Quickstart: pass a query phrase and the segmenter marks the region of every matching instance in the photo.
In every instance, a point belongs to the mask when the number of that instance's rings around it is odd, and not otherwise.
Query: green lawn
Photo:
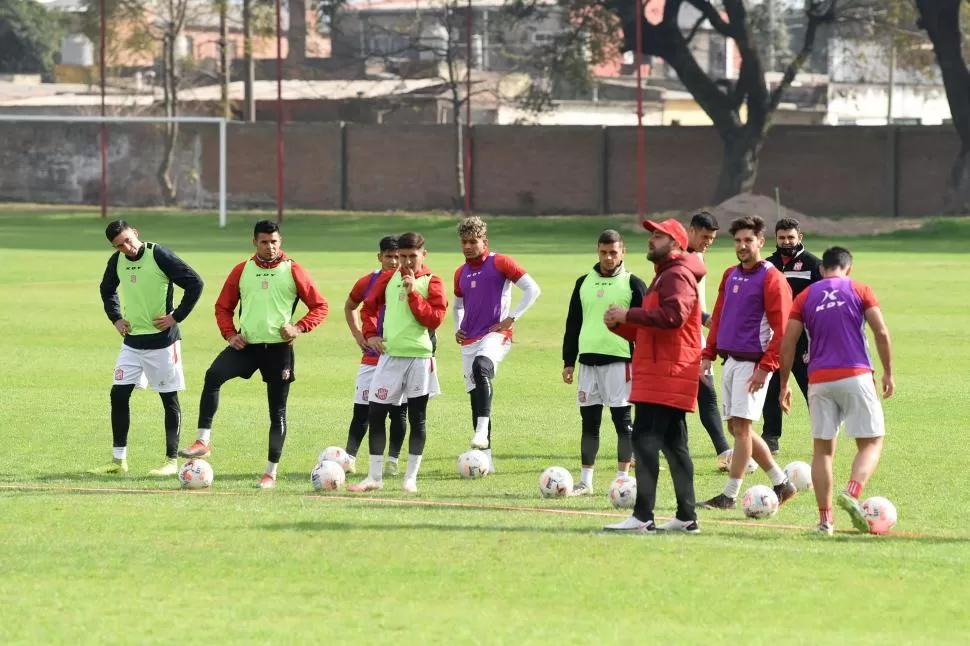
[[[468,404],[448,315],[438,352],[443,393],[429,405],[429,441],[415,504],[401,504],[400,478],[389,480],[384,491],[361,499],[314,495],[308,477],[320,449],[345,442],[359,354],[342,321],[342,304],[354,280],[373,268],[378,237],[416,229],[428,237],[428,265],[448,282],[461,260],[450,216],[286,215],[283,248],[311,272],[332,306],[328,322],[298,342],[297,379],[290,396],[289,433],[276,492],[253,490],[265,464],[267,425],[263,384],[238,380],[226,385],[213,433],[215,484],[201,495],[178,491],[176,480],[158,481],[143,476],[163,458],[162,410],[156,395],[134,394],[127,478],[86,476],[83,471],[110,458],[108,392],[119,341],[100,305],[97,286],[110,252],[97,214],[40,210],[0,212],[0,240],[6,264],[0,278],[0,409],[5,447],[0,464],[0,644],[92,644],[293,642],[547,644],[625,643],[655,638],[666,643],[969,643],[966,574],[970,569],[970,532],[962,513],[970,504],[966,483],[970,345],[965,342],[970,316],[963,294],[970,293],[969,221],[929,221],[925,229],[873,238],[839,240],[856,253],[855,277],[874,286],[893,334],[898,395],[885,404],[889,434],[882,463],[865,494],[890,497],[900,512],[895,536],[857,536],[837,509],[838,534],[830,540],[808,535],[817,518],[813,495],[800,495],[767,523],[745,520],[741,513],[701,512],[701,536],[605,537],[599,527],[620,517],[605,497],[616,445],[606,416],[594,498],[547,501],[538,497],[537,478],[545,467],[560,463],[579,476],[579,421],[574,388],[561,383],[561,336],[571,285],[595,260],[595,238],[604,227],[617,226],[627,235],[629,268],[646,278],[645,241],[629,218],[491,218],[493,249],[514,255],[542,285],[544,295],[517,326],[516,345],[496,379],[494,416],[497,474],[480,481],[459,481],[454,462],[470,437]],[[182,395],[185,446],[193,439],[202,374],[222,346],[211,307],[231,266],[249,256],[253,214],[231,216],[228,228],[219,230],[215,217],[139,211],[128,216],[145,238],[170,246],[207,280],[201,303],[182,326],[188,390]],[[723,485],[706,432],[689,416],[698,496],[714,495]],[[798,400],[786,426],[779,463],[809,458],[811,445],[804,402]],[[721,239],[709,255],[711,304],[719,273],[734,260],[732,248]],[[672,515],[673,490],[663,472],[657,515]],[[844,443],[836,465],[839,484],[847,478],[851,447]],[[809,239],[809,247],[818,253],[834,240]],[[768,480],[760,473],[747,477],[745,487]],[[541,513],[536,507],[575,513]]]

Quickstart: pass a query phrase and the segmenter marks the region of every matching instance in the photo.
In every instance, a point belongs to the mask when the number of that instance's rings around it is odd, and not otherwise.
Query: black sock
[[[400,406],[391,406],[389,412],[390,416],[389,435],[389,457],[399,458],[407,432],[407,426],[408,404],[406,402]]]
[[[267,390],[270,420],[269,438],[268,461],[275,464],[280,461],[281,456],[286,436],[287,427],[286,422],[286,405],[290,383],[286,382],[267,383]]]
[[[135,386],[131,385],[113,385],[110,392],[112,436],[113,434],[113,447],[127,447],[127,440],[130,424],[130,398]]]
[[[633,453],[632,438],[632,421],[631,406],[619,407],[611,408],[611,415],[617,435],[617,461],[621,463],[626,463],[631,461]]]
[[[361,443],[366,434],[368,425],[369,407],[367,404],[362,404],[354,403],[353,415],[348,432],[348,437],[346,446],[346,450],[349,455],[356,457]]]
[[[369,406],[369,428],[368,432],[369,450],[370,455],[379,455],[383,456],[387,439],[386,434],[385,421],[391,407],[385,404],[371,403]]]
[[[173,459],[177,458],[177,454],[180,436],[181,424],[181,415],[180,404],[177,391],[160,394],[164,410],[166,444],[166,458]]]
[[[429,396],[427,395],[420,397],[408,400],[408,415],[410,424],[409,447],[409,454],[414,455],[422,455],[426,444],[426,412]]]
[[[602,405],[580,406],[582,425],[581,448],[581,461],[583,466],[594,466],[599,447],[602,409]]]

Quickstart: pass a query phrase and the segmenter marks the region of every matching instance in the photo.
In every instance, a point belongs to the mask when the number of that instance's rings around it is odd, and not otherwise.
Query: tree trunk
[[[760,152],[763,142],[763,133],[740,132],[727,135],[721,132],[723,144],[723,162],[715,196],[715,203],[720,203],[739,194],[749,193],[753,191],[757,176]]]
[[[306,0],[289,0],[289,17],[287,62],[288,66],[300,66],[306,61],[306,39],[307,35],[306,6]]]
[[[951,169],[945,196],[944,205],[945,213],[957,215],[970,213],[970,151],[963,146]]]
[[[457,202],[454,209],[459,211],[464,209],[466,191],[467,189],[465,182],[465,139],[467,132],[460,119],[457,114],[460,107],[457,103],[452,106],[455,113],[453,120],[455,126],[457,139],[456,172],[458,196]]]
[[[164,142],[165,147],[161,163],[157,173],[157,178],[164,203],[169,206],[176,204],[176,188],[171,176],[171,171],[173,164],[179,129],[177,123],[166,123]],[[176,34],[167,33],[163,42],[163,75],[164,105],[165,115],[170,118],[178,115],[177,76],[175,66],[175,56]]]
[[[220,37],[219,41],[221,80],[220,95],[222,116],[227,119],[232,118],[229,93],[231,72],[230,71],[229,51],[228,47],[229,43],[229,29],[228,20],[229,0],[219,0],[219,19]]]
[[[243,29],[245,70],[244,77],[244,103],[243,114],[245,122],[255,122],[254,84],[255,76],[252,42],[252,0],[243,0]]]

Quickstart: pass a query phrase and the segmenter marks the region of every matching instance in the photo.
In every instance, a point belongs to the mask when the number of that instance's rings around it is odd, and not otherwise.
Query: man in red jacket
[[[615,333],[635,343],[632,365],[633,378],[630,399],[636,409],[633,436],[634,453],[637,461],[637,500],[632,516],[622,522],[605,526],[606,530],[653,534],[659,530],[699,533],[696,515],[692,461],[688,449],[688,438],[685,416],[696,409],[697,384],[700,377],[701,317],[697,284],[707,271],[696,254],[687,253],[688,240],[685,228],[673,218],[660,223],[644,221],[643,226],[652,232],[648,245],[647,259],[655,264],[656,274],[639,308],[625,309],[612,305],[603,320]],[[660,449],[664,452],[673,481],[677,503],[676,518],[658,527],[654,520]]]

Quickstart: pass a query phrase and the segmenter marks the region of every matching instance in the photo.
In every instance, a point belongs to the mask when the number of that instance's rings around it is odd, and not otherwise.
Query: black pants
[[[636,412],[633,433],[633,444],[637,465],[636,473],[637,495],[634,516],[641,521],[653,520],[659,467],[659,451],[662,450],[667,461],[674,486],[677,503],[677,519],[684,521],[696,521],[693,465],[688,449],[688,437],[685,416],[685,411],[657,404],[635,403]]]
[[[290,384],[295,380],[293,345],[286,343],[251,344],[240,350],[228,347],[218,355],[206,373],[200,401],[198,428],[212,428],[212,423],[218,408],[220,388],[225,382],[238,377],[249,379],[258,369],[267,387],[267,397],[270,422],[268,460],[274,463],[279,463],[287,430],[286,417],[286,408]]]
[[[699,380],[697,400],[700,420],[711,440],[717,455],[729,450],[730,446],[725,438],[721,416],[718,406],[716,390],[714,386],[708,384],[703,377]]]
[[[762,436],[766,438],[773,438],[777,440],[782,434],[783,416],[779,402],[780,388],[780,371],[776,371],[771,377],[768,387],[763,412],[764,422]],[[807,404],[808,377],[807,366],[804,357],[808,351],[808,339],[804,331],[797,343],[795,355],[792,367],[792,373]]]

